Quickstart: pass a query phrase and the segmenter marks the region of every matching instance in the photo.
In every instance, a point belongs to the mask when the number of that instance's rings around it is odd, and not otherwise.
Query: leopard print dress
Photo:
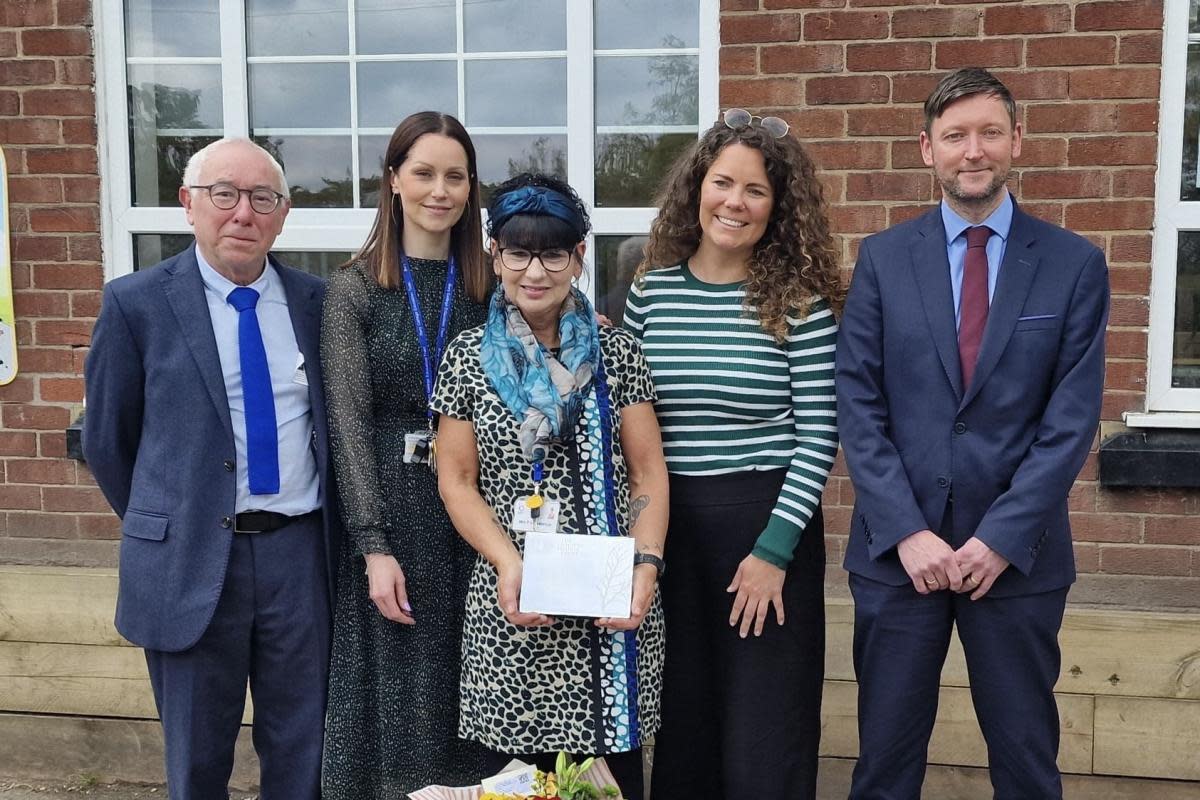
[[[462,646],[460,736],[505,753],[535,753],[563,750],[574,753],[601,754],[632,751],[657,730],[665,636],[661,605],[657,594],[638,631],[607,633],[596,628],[591,619],[561,617],[550,627],[516,627],[507,622],[497,604],[497,572],[484,558],[477,558],[469,583]],[[464,332],[450,344],[442,364],[433,404],[436,412],[472,423],[477,442],[480,492],[520,551],[525,535],[509,527],[515,501],[530,494],[530,467],[517,439],[518,423],[490,385],[479,361],[482,327]],[[590,390],[572,442],[554,444],[545,463],[545,493],[561,501],[561,530],[565,533],[588,533],[599,529],[588,523],[604,510],[603,487],[595,485],[591,464],[602,456],[589,443],[586,431],[598,425],[599,413],[595,390]],[[637,339],[621,329],[601,328],[600,340],[612,411],[612,459],[616,513],[622,535],[628,535],[629,489],[627,469],[620,445],[620,408],[656,400],[652,380]]]

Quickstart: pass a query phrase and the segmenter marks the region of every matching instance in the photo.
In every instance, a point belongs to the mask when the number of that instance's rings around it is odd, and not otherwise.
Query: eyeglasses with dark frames
[[[750,126],[758,126],[775,138],[781,138],[786,136],[790,128],[789,124],[781,118],[773,116],[759,116],[751,114],[748,110],[741,108],[730,108],[723,113],[723,121],[726,126],[735,130]]]
[[[233,210],[238,204],[242,194],[246,194],[249,198],[251,208],[254,212],[265,215],[273,213],[283,199],[284,195],[267,187],[260,186],[249,189],[242,189],[224,181],[208,185],[189,185],[188,189],[201,189],[206,190],[213,205],[220,210]]]
[[[560,248],[553,248],[537,251],[521,248],[508,248],[498,247],[497,252],[502,265],[506,268],[515,271],[522,271],[528,268],[534,259],[538,259],[544,269],[549,272],[561,272],[570,266],[573,251]]]

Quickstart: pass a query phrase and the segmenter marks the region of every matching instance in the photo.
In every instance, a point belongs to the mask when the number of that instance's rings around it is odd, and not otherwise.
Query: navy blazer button
[[[962,422],[956,422],[953,429],[956,434],[964,434],[967,430],[967,425]]]
[[[232,527],[233,523],[232,517],[228,516],[224,516],[221,520],[221,527],[227,529]]]
[[[229,472],[233,472],[235,468],[235,462],[229,459],[225,459],[223,463],[224,469]]]
[[[937,479],[937,483],[938,487],[943,488],[949,486],[949,480],[943,476],[939,476]]]

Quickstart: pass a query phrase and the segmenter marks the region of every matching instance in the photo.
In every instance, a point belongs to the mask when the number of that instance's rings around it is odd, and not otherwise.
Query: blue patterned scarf
[[[564,303],[559,317],[560,352],[557,358],[540,345],[518,308],[507,300],[502,285],[497,286],[491,301],[481,345],[481,364],[490,384],[520,424],[519,439],[524,454],[533,462],[545,460],[550,442],[571,436],[582,409],[585,393],[591,388],[600,357],[599,334],[591,305],[579,290],[573,288]]]

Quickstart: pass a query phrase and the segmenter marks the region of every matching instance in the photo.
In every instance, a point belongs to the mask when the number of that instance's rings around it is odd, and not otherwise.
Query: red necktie
[[[989,307],[988,286],[988,264],[986,245],[993,231],[985,225],[967,228],[967,249],[964,261],[964,271],[961,289],[959,330],[958,338],[963,390],[970,386],[987,320]]]

